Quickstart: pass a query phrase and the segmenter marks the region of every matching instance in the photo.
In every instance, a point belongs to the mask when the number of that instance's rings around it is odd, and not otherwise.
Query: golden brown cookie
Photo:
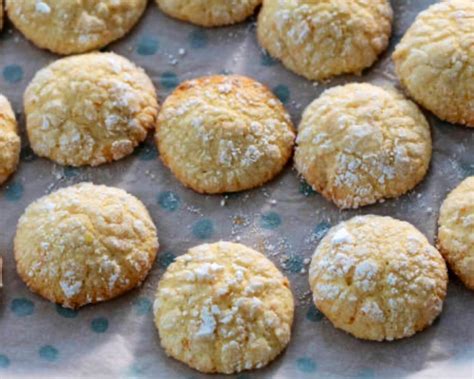
[[[393,13],[389,0],[358,0],[354,1],[340,0],[325,1],[303,0],[264,0],[258,21],[258,39],[262,47],[268,51],[271,56],[280,60],[290,70],[311,80],[323,80],[338,75],[349,73],[359,74],[366,68],[371,66],[382,52],[387,48],[392,29],[392,21]]]
[[[294,302],[288,281],[273,264],[262,254],[242,245],[226,242],[196,246],[170,265],[159,284],[154,306],[155,322],[160,334],[161,343],[168,355],[202,372],[231,374],[246,370],[264,367],[282,352],[290,340],[294,309]]]
[[[378,341],[399,339],[411,336],[429,326],[440,314],[446,293],[448,279],[446,265],[441,255],[416,228],[409,224],[392,218],[368,215],[356,217],[342,223],[331,229],[318,246],[313,256],[309,272],[309,281],[315,303],[319,310],[325,314],[334,326],[347,332],[358,338]]]
[[[462,182],[459,186],[450,193],[443,203],[441,209],[438,223],[439,227],[437,244],[440,251],[454,272],[469,289],[474,290],[474,177],[469,177]]]
[[[37,73],[25,92],[24,101],[27,129],[31,147],[37,155],[48,158],[62,165],[79,166],[95,166],[120,159],[131,154],[136,146],[147,138],[148,130],[154,128],[159,107],[154,86],[144,71],[125,58],[113,53],[91,53],[58,60]]]
[[[262,0],[170,0],[157,0],[157,4],[163,12],[172,17],[198,25],[208,27],[224,26],[234,24],[243,21],[254,13],[257,7],[261,4]]]
[[[424,107],[443,120],[468,126],[474,127],[474,51],[472,47],[474,39],[474,2],[470,0],[449,0],[434,4],[418,16],[414,23],[408,30],[393,54],[393,58],[398,76],[411,97]]]
[[[0,185],[6,181],[17,168],[20,159],[21,143],[18,133],[18,129],[15,115],[8,100],[2,95],[0,95]]]
[[[158,248],[156,229],[145,206],[136,198],[120,189],[86,183],[76,185],[59,190],[36,201],[29,206],[19,221],[14,242],[15,257],[19,275],[31,290],[49,300],[69,308],[77,308],[84,305],[108,300],[116,297],[140,285],[146,277],[155,259]]]
[[[341,208],[355,208],[402,195],[415,187],[424,177],[429,167],[432,150],[430,128],[425,118],[416,105],[394,90],[387,90],[367,83],[357,83],[332,88],[326,91],[305,110],[298,132],[295,164],[298,171],[314,189]]]
[[[162,160],[182,183],[198,192],[211,194],[240,191],[257,187],[269,181],[282,170],[292,153],[295,135],[290,118],[281,102],[263,85],[251,79],[240,76],[211,76],[188,81],[180,85],[166,100],[159,115],[156,136],[156,140]]]
[[[40,48],[44,48],[56,53],[65,55],[81,53],[101,48],[122,37],[136,24],[146,8],[147,0],[80,0],[6,0],[6,10],[11,21],[24,35],[28,39]]]

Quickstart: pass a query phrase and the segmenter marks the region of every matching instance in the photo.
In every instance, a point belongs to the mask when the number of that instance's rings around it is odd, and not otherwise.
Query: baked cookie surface
[[[450,267],[469,289],[474,290],[474,177],[470,177],[466,179],[448,195],[442,205],[438,222],[439,226],[437,242],[438,248],[448,263]]]
[[[28,39],[40,48],[44,48],[56,53],[64,55],[82,53],[101,48],[122,37],[135,25],[146,8],[147,0],[80,0],[6,0],[6,10],[11,21],[24,35]]]
[[[69,308],[77,308],[87,304],[96,303],[114,298],[140,285],[147,275],[155,259],[158,248],[156,229],[144,205],[136,198],[120,189],[86,183],[61,189],[34,202],[26,210],[19,221],[14,242],[15,258],[19,275],[31,290],[49,300]]]
[[[19,162],[21,149],[21,142],[18,133],[18,129],[15,115],[9,102],[5,96],[0,95],[0,185],[6,181],[16,170]]]
[[[57,60],[37,73],[25,92],[24,103],[27,130],[32,149],[39,156],[48,158],[62,165],[79,166],[95,166],[120,159],[132,153],[135,147],[147,137],[148,130],[154,128],[159,107],[154,87],[146,73],[128,60],[113,53],[90,53]]]
[[[198,25],[208,27],[224,26],[234,24],[243,21],[254,13],[257,7],[261,4],[262,0],[170,0],[156,0],[158,5],[163,12],[172,17]]]
[[[290,118],[280,101],[263,85],[251,79],[239,76],[211,76],[188,81],[180,85],[166,100],[158,117],[156,140],[162,160],[182,183],[198,192],[211,194],[240,191],[257,187],[270,180],[282,170],[292,153],[295,135]]]
[[[314,254],[309,271],[309,281],[315,303],[319,310],[325,314],[334,326],[362,339],[382,341],[398,339],[410,336],[432,324],[441,311],[446,292],[448,279],[446,265],[441,255],[416,228],[409,224],[389,217],[371,216],[358,216],[331,229],[318,246]]]
[[[262,254],[242,245],[226,242],[195,246],[170,265],[159,284],[154,306],[155,322],[160,334],[161,343],[167,354],[197,370],[207,373],[222,373],[229,374],[265,366],[283,351],[290,339],[294,310],[294,302],[288,281],[273,264]]]
[[[414,100],[443,120],[472,127],[474,127],[474,51],[472,47],[474,39],[474,3],[470,0],[447,0],[433,5],[419,15],[396,48],[393,57],[397,74],[402,84]]]
[[[338,0],[264,0],[262,9],[259,15],[257,32],[259,41],[262,47],[268,51],[271,56],[280,60],[290,70],[311,80],[324,80],[334,76],[349,73],[359,74],[374,63],[382,52],[387,48],[392,29],[392,22],[393,12],[388,0],[358,0],[354,1]]]
[[[387,90],[370,84],[358,83],[335,87],[326,91],[305,109],[298,131],[297,144],[295,155],[295,165],[298,171],[313,188],[341,208],[356,208],[389,198],[399,197],[413,188],[425,177],[430,164],[432,149],[430,128],[425,118],[416,105],[394,90]]]

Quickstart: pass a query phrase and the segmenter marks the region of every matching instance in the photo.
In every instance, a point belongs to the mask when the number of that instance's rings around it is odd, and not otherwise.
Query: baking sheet
[[[31,154],[24,132],[24,118],[22,114],[22,93],[36,71],[58,57],[34,47],[8,24],[0,38],[0,91],[10,99],[18,115],[23,135],[22,161],[18,173],[0,189],[0,252],[4,260],[4,286],[0,299],[0,378],[30,377],[199,378],[206,377],[165,356],[152,320],[151,306],[158,281],[173,258],[195,245],[222,239],[242,242],[267,254],[290,279],[297,302],[292,341],[283,355],[265,369],[239,374],[236,378],[444,378],[474,378],[474,297],[454,276],[450,277],[448,295],[442,315],[431,328],[409,339],[388,343],[377,343],[360,341],[334,328],[311,304],[306,272],[308,259],[328,227],[355,215],[371,213],[396,217],[413,223],[433,241],[438,209],[447,192],[468,175],[474,175],[474,131],[444,123],[427,113],[433,131],[434,151],[432,164],[428,177],[410,195],[356,211],[340,211],[299,181],[291,165],[275,180],[264,188],[228,196],[202,196],[182,187],[159,161],[151,139],[132,156],[119,162],[97,168],[75,169],[61,167]],[[139,197],[149,209],[158,229],[161,247],[158,260],[144,286],[116,300],[83,308],[77,312],[64,310],[29,292],[16,273],[12,252],[12,242],[17,221],[26,206],[35,199],[56,189],[84,181],[120,187]],[[395,30],[390,49],[375,66],[362,77],[343,77],[324,85],[316,85],[292,74],[260,51],[255,36],[255,19],[234,27],[207,30],[172,20],[161,14],[152,1],[141,23],[126,38],[108,48],[131,59],[146,69],[158,88],[160,99],[164,99],[178,82],[206,74],[237,73],[253,77],[273,88],[287,106],[296,125],[304,108],[326,88],[351,81],[367,81],[375,83],[396,83],[390,56],[394,46],[418,12],[436,1],[420,0],[391,1],[395,11]]]

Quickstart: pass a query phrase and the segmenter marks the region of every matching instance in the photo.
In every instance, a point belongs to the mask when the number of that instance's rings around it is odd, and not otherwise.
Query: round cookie
[[[469,289],[474,290],[474,177],[469,177],[462,182],[459,186],[450,193],[442,205],[438,222],[439,226],[437,242],[438,248],[448,263],[450,267]]]
[[[430,127],[426,120],[415,104],[407,100],[395,90],[386,90],[370,84],[356,83],[332,88],[326,91],[305,110],[298,131],[295,165],[298,171],[314,189],[341,208],[355,208],[402,195],[416,186],[424,177],[429,167],[432,150]]]
[[[27,129],[31,147],[37,155],[48,158],[62,165],[79,166],[94,166],[120,159],[132,153],[135,147],[147,137],[148,130],[154,128],[159,107],[154,87],[151,81],[143,70],[121,56],[111,53],[92,53],[60,59],[37,73],[25,92],[24,103]]]
[[[6,8],[9,17],[17,29],[22,32],[24,36],[40,48],[44,48],[56,53],[65,55],[81,53],[101,48],[122,37],[136,24],[146,8],[147,0],[103,0],[99,1],[89,0],[84,1],[70,0],[6,0]]]
[[[268,51],[271,56],[280,60],[290,70],[311,80],[324,80],[334,76],[350,73],[360,74],[366,68],[370,67],[387,47],[391,33],[393,12],[389,0],[350,1],[344,0],[322,1],[294,0],[264,0],[258,20],[258,39],[262,47]]]
[[[270,180],[282,170],[292,153],[295,135],[290,118],[280,101],[263,85],[251,79],[239,76],[210,76],[183,83],[167,98],[158,117],[156,140],[162,160],[182,183],[198,192],[211,194],[240,191],[257,187]]]
[[[21,143],[18,131],[15,115],[8,100],[2,95],[0,95],[0,185],[6,181],[16,169],[19,163],[21,147]]]
[[[474,51],[472,45],[474,38],[474,2],[470,0],[450,0],[435,4],[420,14],[405,35],[393,54],[397,74],[405,88],[413,99],[440,118],[448,122],[474,127]]]
[[[262,254],[240,244],[225,242],[220,242],[213,244],[205,244],[193,248],[170,265],[159,284],[154,305],[155,322],[160,334],[161,343],[168,355],[204,373],[219,373],[230,374],[265,366],[282,352],[290,340],[294,311],[294,302],[287,278]]]
[[[442,310],[443,301],[446,294],[448,278],[446,265],[441,255],[416,228],[409,224],[389,217],[371,216],[358,216],[331,229],[318,246],[313,256],[309,271],[309,281],[315,303],[319,310],[332,322],[334,326],[362,339],[381,341],[398,339],[408,337],[432,324]]]
[[[235,1],[223,0],[157,0],[157,4],[163,12],[172,17],[198,25],[206,27],[212,27],[230,25],[243,21],[254,13],[257,7],[261,4],[262,0],[239,0]]]
[[[69,308],[77,308],[87,304],[99,302],[114,298],[140,285],[146,277],[155,259],[158,248],[156,229],[145,206],[136,198],[120,189],[86,183],[82,183],[55,192],[36,201],[29,206],[19,221],[14,242],[15,258],[19,275],[31,290],[49,300]]]

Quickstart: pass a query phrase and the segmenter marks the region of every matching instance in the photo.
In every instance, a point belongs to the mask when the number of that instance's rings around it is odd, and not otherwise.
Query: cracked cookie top
[[[202,372],[231,374],[246,370],[263,367],[279,355],[289,342],[294,311],[294,302],[288,280],[264,255],[243,245],[226,242],[211,243],[192,248],[170,265],[159,284],[154,305],[155,322],[160,334],[161,343],[167,354]]]
[[[111,299],[141,284],[147,275],[155,259],[158,248],[156,229],[144,205],[136,198],[120,189],[86,183],[82,183],[59,190],[32,203],[20,218],[14,242],[15,257],[19,275],[31,290],[51,301],[70,308],[77,308],[84,305]]]
[[[430,325],[440,313],[446,293],[448,277],[446,265],[441,255],[415,227],[408,223],[391,218],[370,215],[356,217],[342,223],[331,229],[318,246],[313,256],[309,271],[309,281],[315,304],[335,326],[359,338],[378,341],[399,339],[410,336]]]
[[[36,0],[6,0],[6,8],[9,18],[22,33],[38,47],[47,49],[56,53],[65,55],[81,53],[101,48],[113,41],[122,37],[135,25],[146,8],[147,0]]]
[[[198,192],[211,194],[240,191],[257,187],[270,180],[281,171],[292,154],[295,134],[290,117],[283,105],[273,93],[262,84],[246,77],[232,75],[204,77],[182,83],[165,101],[158,118],[156,140],[162,160],[182,183]]]
[[[311,80],[324,80],[334,76],[349,73],[359,74],[366,68],[372,65],[380,54],[387,48],[392,29],[392,21],[393,13],[389,0],[264,0],[262,9],[259,15],[257,34],[261,46],[269,52],[271,56],[280,60],[290,70]]]
[[[393,90],[386,90],[373,85],[356,83],[332,88],[326,91],[305,110],[298,131],[295,165],[299,172],[313,188],[341,208],[355,208],[402,195],[416,186],[425,176],[431,159],[432,147],[430,128],[425,118],[416,105]]]
[[[163,12],[175,18],[193,23],[197,25],[208,27],[212,27],[228,25],[243,21],[254,13],[256,8],[261,4],[262,0],[156,0],[158,5]]]
[[[474,127],[474,2],[470,0],[448,0],[433,5],[419,15],[396,48],[393,57],[397,74],[401,82],[413,99],[443,120],[468,126]]]
[[[25,92],[24,101],[27,130],[32,150],[39,156],[48,158],[62,165],[79,166],[89,165],[94,166],[120,159],[132,153],[135,147],[146,138],[148,131],[154,128],[159,107],[154,86],[145,72],[126,59],[113,53],[92,53],[60,59],[37,73]]]

